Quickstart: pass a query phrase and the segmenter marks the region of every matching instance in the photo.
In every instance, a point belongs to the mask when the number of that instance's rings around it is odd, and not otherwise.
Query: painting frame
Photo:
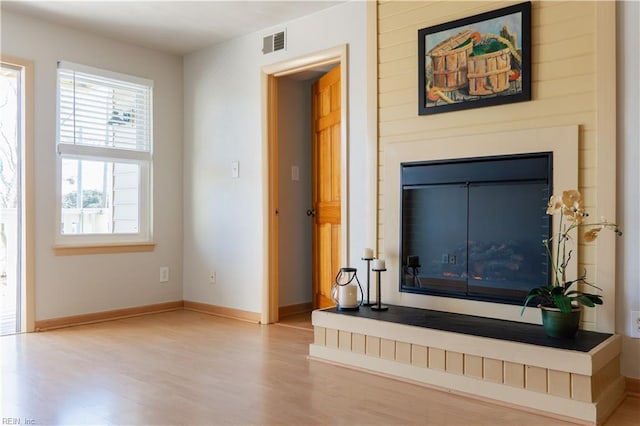
[[[527,101],[531,100],[531,2],[529,1],[464,18],[424,28],[418,30],[418,65],[419,115],[426,115]],[[489,31],[501,26],[500,31]]]

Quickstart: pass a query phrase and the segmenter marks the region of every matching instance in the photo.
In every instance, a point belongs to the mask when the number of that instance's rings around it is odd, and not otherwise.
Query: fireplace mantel
[[[405,293],[399,291],[400,261],[399,257],[400,241],[400,171],[402,163],[418,161],[432,161],[464,158],[547,152],[553,152],[553,181],[554,191],[578,187],[579,154],[578,149],[579,129],[577,125],[469,135],[419,141],[386,144],[384,149],[382,182],[381,187],[381,220],[382,238],[379,256],[385,258],[388,271],[382,274],[382,294],[384,302],[398,305],[537,324],[541,323],[539,311],[531,307],[521,316],[519,306]],[[596,331],[613,332],[615,313],[614,282],[597,282],[603,288],[606,301],[604,306],[584,311],[582,328]],[[572,275],[577,276],[578,264],[574,261]]]

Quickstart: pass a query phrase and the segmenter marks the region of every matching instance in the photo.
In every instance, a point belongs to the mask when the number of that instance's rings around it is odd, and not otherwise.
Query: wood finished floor
[[[312,318],[311,319],[312,313],[310,312],[306,312],[284,317],[279,319],[278,325],[281,325],[306,330],[313,331]]]
[[[32,419],[36,424],[195,425],[336,425],[567,425],[572,424],[547,417],[307,359],[308,347],[314,333],[301,328],[275,325],[264,326],[187,311],[165,313],[39,333],[0,337],[2,371],[1,418],[18,418],[23,425]],[[640,399],[628,397],[609,420],[607,426],[637,425],[640,418]]]

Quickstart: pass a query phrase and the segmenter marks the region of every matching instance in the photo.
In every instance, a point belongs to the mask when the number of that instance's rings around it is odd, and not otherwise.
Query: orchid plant
[[[581,283],[601,291],[599,287],[586,281],[586,270],[578,278],[571,280],[567,279],[567,268],[572,258],[574,251],[566,245],[573,240],[572,234],[577,233],[580,228],[584,230],[583,237],[585,242],[593,242],[601,230],[606,229],[613,231],[618,236],[622,235],[619,227],[603,218],[598,222],[587,223],[586,218],[590,215],[584,210],[582,195],[578,190],[563,191],[562,196],[551,195],[546,212],[549,215],[559,215],[559,232],[551,238],[542,240],[552,265],[552,284],[531,289],[525,299],[521,314],[530,301],[537,299],[541,306],[558,308],[562,313],[568,313],[579,304],[591,307],[603,304],[602,297],[597,294],[584,292],[577,288],[572,290],[572,286]],[[555,245],[555,254],[551,246]]]

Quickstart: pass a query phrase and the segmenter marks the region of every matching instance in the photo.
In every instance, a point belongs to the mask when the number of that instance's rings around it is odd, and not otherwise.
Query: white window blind
[[[58,67],[58,144],[102,147],[147,152],[151,151],[151,115],[152,81],[105,71],[67,62],[59,62]]]

